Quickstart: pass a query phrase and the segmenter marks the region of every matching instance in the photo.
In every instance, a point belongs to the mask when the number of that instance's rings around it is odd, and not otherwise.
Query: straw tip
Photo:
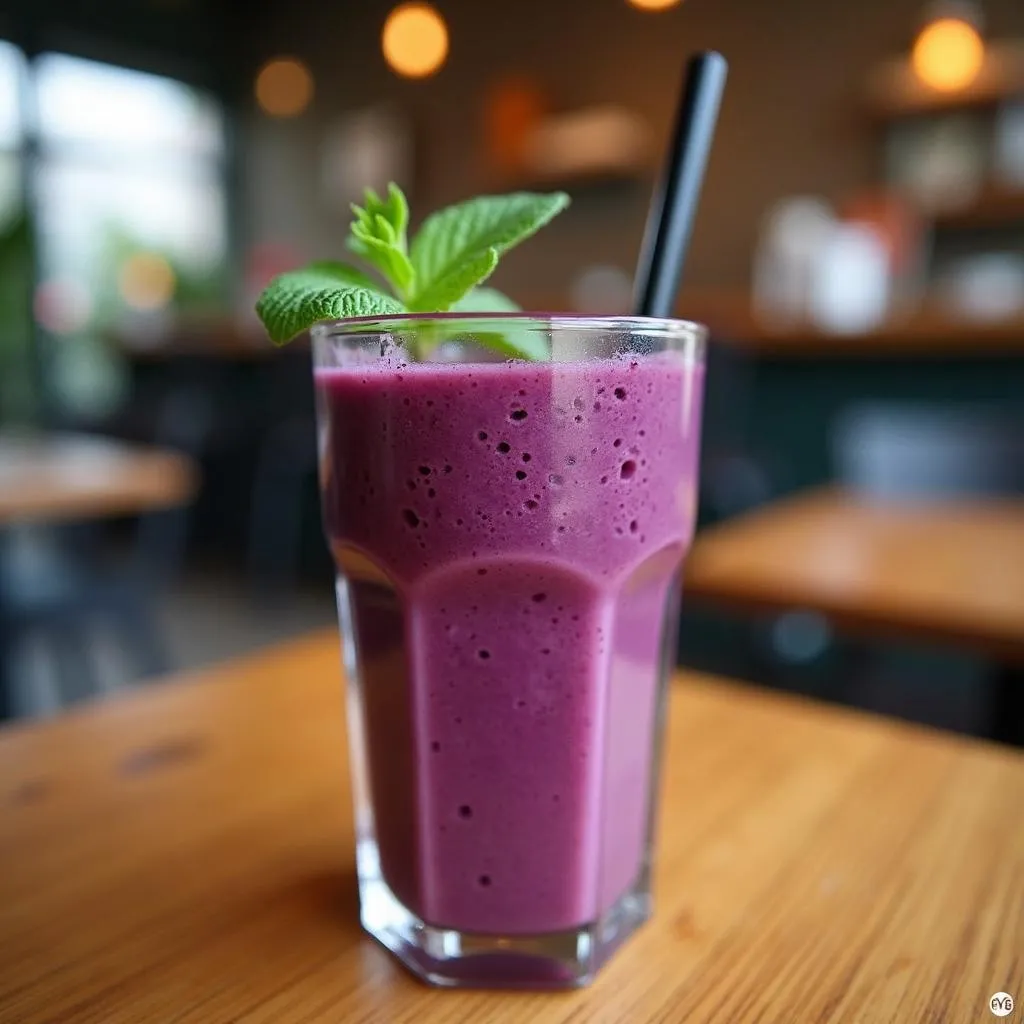
[[[696,53],[693,59],[694,63],[701,63],[710,66],[717,67],[724,71],[728,68],[728,63],[723,54],[715,50],[706,50]]]

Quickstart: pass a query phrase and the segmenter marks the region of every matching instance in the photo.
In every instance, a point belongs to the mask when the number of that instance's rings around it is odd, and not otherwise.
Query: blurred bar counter
[[[808,322],[789,323],[758,316],[743,292],[705,291],[683,295],[676,310],[680,317],[705,323],[712,329],[713,340],[739,347],[757,356],[806,358],[904,356],[922,357],[963,356],[1024,356],[1024,317],[987,322],[953,317],[932,309],[895,319],[869,332],[852,334],[827,333]],[[134,334],[111,335],[111,341],[132,360],[149,362],[184,356],[226,360],[257,360],[277,354],[283,350],[271,344],[258,324],[227,319],[197,323],[182,323],[140,346]],[[564,309],[565,301],[548,296],[528,304],[535,309]],[[288,345],[288,351],[309,348],[304,337]]]
[[[183,356],[216,360],[257,360],[273,356],[282,350],[271,343],[260,325],[248,319],[238,320],[226,316],[222,318],[205,318],[201,320],[180,320],[158,332],[145,334],[136,330],[110,333],[109,342],[131,360],[141,362],[157,362]],[[288,347],[306,347],[305,341],[301,340]]]
[[[976,358],[987,357],[1024,357],[1024,317],[987,322],[955,317],[934,309],[924,308],[919,312],[892,320],[869,332],[850,334],[827,333],[808,322],[782,322],[757,315],[749,299],[741,293],[724,291],[683,294],[676,315],[708,324],[716,341],[732,345],[754,357],[808,359],[840,357],[940,359],[944,357]]]

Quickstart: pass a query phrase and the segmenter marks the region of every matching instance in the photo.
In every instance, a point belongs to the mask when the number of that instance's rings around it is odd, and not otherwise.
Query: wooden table
[[[0,525],[31,521],[66,521],[131,514],[183,504],[195,494],[198,474],[188,458],[173,452],[124,444],[116,441],[81,435],[16,435],[5,433],[0,434]]]
[[[687,564],[686,593],[738,608],[755,610],[814,609],[831,617],[838,625],[865,632],[957,644],[1005,664],[1024,665],[1024,500],[900,504],[873,502],[830,489],[819,490],[775,503],[707,531],[697,539]],[[1020,719],[1024,682],[1016,671],[1006,683],[999,719],[1011,723]]]
[[[1024,758],[1012,751],[691,676],[677,686],[671,704],[653,919],[616,957],[591,989],[565,994],[429,991],[358,930],[337,637],[328,633],[46,723],[0,733],[0,1020],[8,1023],[311,1024],[315,1022],[545,1024],[682,1024],[988,1021],[987,1000],[999,990],[1024,999],[1024,824]]]
[[[906,359],[923,360],[957,358],[969,359],[1014,358],[1024,352],[1024,316],[988,322],[953,315],[942,307],[926,306],[912,315],[882,323],[873,329],[854,334],[839,334],[826,331],[807,321],[792,323],[758,313],[749,294],[732,290],[690,290],[681,293],[676,305],[676,315],[708,324],[716,342],[732,345],[754,357],[793,360],[867,360]],[[984,219],[993,200],[975,209],[975,216]],[[1018,196],[1012,201],[1015,210],[1024,209],[1024,204]]]

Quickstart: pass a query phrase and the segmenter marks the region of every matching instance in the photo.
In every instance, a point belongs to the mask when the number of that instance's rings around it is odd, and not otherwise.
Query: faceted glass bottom
[[[618,899],[598,920],[578,928],[551,933],[509,936],[471,933],[428,925],[403,905],[380,876],[375,843],[364,839],[358,851],[361,918],[363,928],[396,956],[414,974],[430,984],[447,987],[530,989],[568,989],[588,985],[619,946],[647,920],[651,911],[648,873],[644,870],[634,886]]]

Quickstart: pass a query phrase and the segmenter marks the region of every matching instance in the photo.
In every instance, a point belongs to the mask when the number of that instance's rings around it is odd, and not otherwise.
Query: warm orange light
[[[304,63],[294,58],[279,58],[266,62],[257,74],[254,90],[258,104],[267,114],[277,117],[292,117],[302,113],[308,106],[314,94],[314,83],[311,73]]]
[[[654,11],[666,10],[678,4],[681,0],[627,0],[631,5],[641,10]]]
[[[447,27],[439,13],[430,4],[419,2],[409,2],[399,6],[390,13],[385,23],[382,36],[382,49],[386,61],[395,72],[405,77],[422,78],[434,74],[443,64],[448,54],[449,44]]]
[[[965,88],[971,84],[980,72],[984,61],[984,43],[975,27],[963,20],[949,17],[936,20],[923,29],[915,42],[912,53],[912,66],[918,77],[927,85],[940,91],[951,92]]]
[[[127,258],[120,267],[118,275],[118,289],[125,303],[135,309],[141,311],[155,311],[167,305],[173,296],[175,287],[175,275],[167,260],[156,254],[138,253]]]

